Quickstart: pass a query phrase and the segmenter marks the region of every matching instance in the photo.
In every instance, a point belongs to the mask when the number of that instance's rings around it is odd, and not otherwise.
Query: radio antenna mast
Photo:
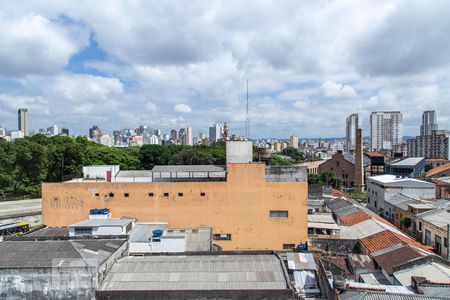
[[[250,139],[249,132],[249,105],[248,88],[248,78],[247,81],[247,93],[246,110],[246,135],[248,141]]]

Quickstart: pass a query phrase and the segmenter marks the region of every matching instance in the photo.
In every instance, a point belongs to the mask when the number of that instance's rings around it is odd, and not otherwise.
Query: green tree
[[[405,228],[409,228],[411,226],[412,222],[412,220],[408,217],[404,216],[406,217],[402,217],[400,221],[401,226]]]
[[[179,152],[172,156],[170,160],[170,164],[181,165],[208,165],[213,164],[214,160],[213,156],[207,152],[203,152],[195,147],[189,147]]]
[[[433,166],[430,164],[426,164],[425,167],[425,172],[427,172],[432,169],[433,169]]]
[[[316,174],[308,174],[308,184],[323,184],[322,180],[320,175]]]
[[[334,188],[335,188],[339,189],[341,186],[340,182],[334,172],[330,172],[326,171],[328,172],[323,172],[321,175],[321,181],[326,185],[330,185]]]
[[[291,157],[295,162],[303,162],[304,160],[304,154],[297,149],[291,146],[288,146],[282,150],[281,154]]]
[[[170,148],[159,145],[145,145],[140,148],[139,155],[140,166],[144,169],[150,170],[156,165],[167,165],[172,155]]]
[[[292,163],[291,161],[280,157],[276,155],[272,156],[272,157],[270,161],[270,164],[274,166],[285,166],[292,165]]]

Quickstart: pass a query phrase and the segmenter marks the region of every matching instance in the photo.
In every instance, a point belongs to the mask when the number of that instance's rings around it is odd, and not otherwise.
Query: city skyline
[[[291,133],[301,137],[344,136],[345,124],[341,121],[349,114],[358,113],[362,121],[363,134],[369,131],[369,113],[376,110],[404,111],[404,135],[414,136],[419,133],[417,128],[424,110],[438,111],[440,128],[450,128],[450,108],[446,104],[450,96],[448,73],[450,61],[446,52],[450,45],[450,40],[445,30],[450,24],[445,14],[450,8],[447,2],[369,1],[355,4],[326,2],[308,3],[288,2],[278,6],[276,2],[252,3],[202,3],[194,6],[181,2],[177,4],[139,2],[129,5],[119,1],[109,7],[109,14],[103,14],[94,9],[91,2],[45,3],[33,1],[25,7],[13,1],[2,3],[5,16],[0,22],[3,49],[0,54],[0,123],[7,128],[14,128],[17,109],[21,107],[29,108],[29,128],[45,128],[53,124],[68,127],[75,134],[85,133],[86,124],[99,124],[108,131],[118,128],[132,128],[142,124],[168,129],[191,126],[195,132],[224,121],[239,135],[245,135],[246,80],[249,80],[250,116],[250,137],[288,137]],[[249,9],[258,7],[258,16],[248,13]],[[30,60],[26,53],[34,53]],[[414,21],[416,30],[409,26]],[[412,34],[421,39],[411,39]],[[409,47],[397,47],[402,43]]]

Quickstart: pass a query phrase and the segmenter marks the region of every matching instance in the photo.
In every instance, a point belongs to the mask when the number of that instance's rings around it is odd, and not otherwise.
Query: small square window
[[[295,244],[283,244],[283,249],[286,250],[290,250],[295,248]]]
[[[101,195],[99,193],[95,193],[95,196],[98,197]]]
[[[112,193],[109,193],[109,197],[112,198],[114,197],[114,193],[110,192]]]
[[[192,229],[192,233],[197,233],[200,231],[197,229]]]
[[[200,195],[201,197],[205,197],[206,195],[206,193],[205,192],[201,192]]]
[[[164,192],[163,195],[165,197],[169,197],[169,193],[168,192]]]
[[[124,193],[124,197],[129,197],[129,193]]]
[[[180,197],[183,197],[183,193],[179,192],[181,193],[178,193],[179,198]]]
[[[150,197],[153,197],[155,195],[153,194],[155,193],[152,192],[148,193],[149,198]]]

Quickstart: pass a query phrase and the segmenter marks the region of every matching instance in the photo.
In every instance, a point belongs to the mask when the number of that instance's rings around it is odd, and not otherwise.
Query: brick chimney
[[[364,179],[364,167],[363,162],[362,141],[362,131],[359,127],[358,129],[357,127],[356,132],[355,150],[354,155],[355,166],[354,183],[354,191],[357,192],[362,192],[365,190]]]

